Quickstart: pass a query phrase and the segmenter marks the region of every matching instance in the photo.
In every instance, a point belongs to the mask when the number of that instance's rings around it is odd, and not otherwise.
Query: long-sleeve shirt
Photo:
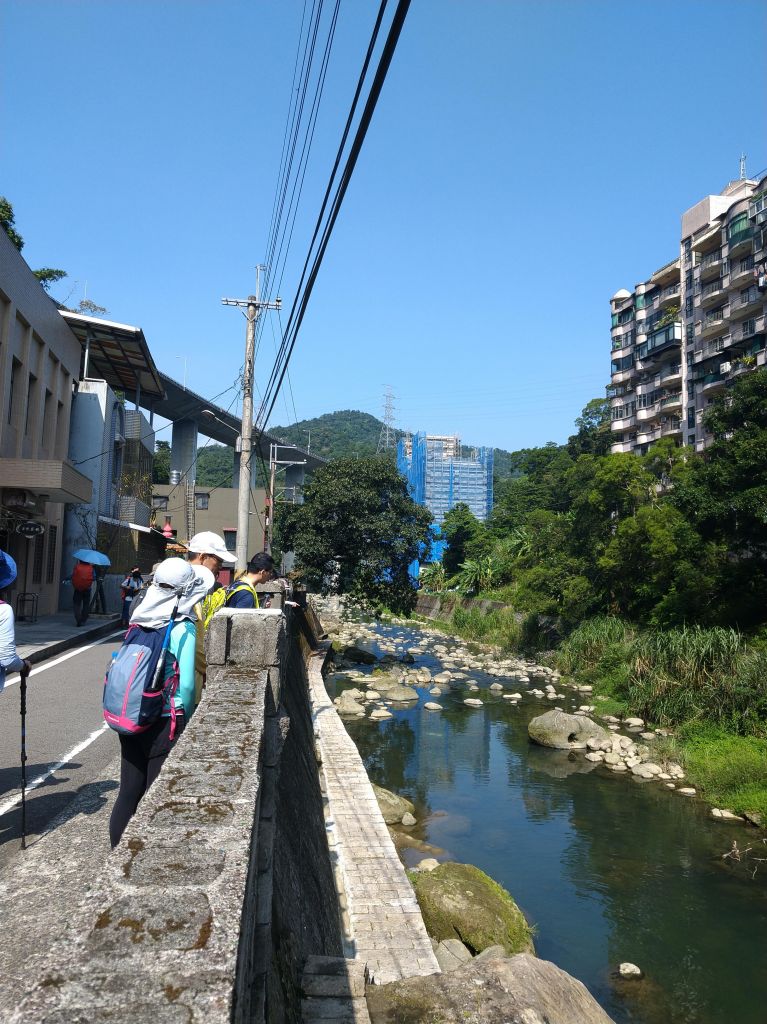
[[[24,661],[17,655],[15,640],[15,622],[12,607],[0,600],[0,693],[3,689],[7,672],[20,671],[24,666]]]
[[[187,619],[176,622],[172,629],[169,642],[169,651],[179,664],[179,682],[174,699],[175,708],[179,711],[182,705],[188,722],[195,709],[195,644],[196,632],[195,623]],[[164,712],[165,716],[170,715],[170,704],[168,703]]]

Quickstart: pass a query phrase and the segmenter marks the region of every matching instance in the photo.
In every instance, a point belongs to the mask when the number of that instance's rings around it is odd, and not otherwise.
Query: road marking
[[[106,722],[83,741],[78,744],[62,757],[63,758],[46,772],[40,775],[26,785],[27,794],[41,785],[50,777],[99,738],[109,727]],[[22,802],[21,791],[17,795],[0,805],[0,817]]]
[[[125,630],[120,629],[88,644],[52,660],[39,665],[33,666],[30,677],[48,669],[56,666],[74,657],[91,649],[108,640],[113,639],[118,636],[124,636]],[[20,680],[19,674],[7,677],[5,687],[17,684]]]

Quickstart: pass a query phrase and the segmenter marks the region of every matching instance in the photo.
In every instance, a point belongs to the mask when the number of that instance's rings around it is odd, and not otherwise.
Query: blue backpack
[[[174,624],[175,608],[166,629],[151,629],[136,625],[131,625],[125,636],[122,647],[113,658],[105,677],[103,699],[103,717],[111,728],[123,735],[136,735],[145,731],[162,716],[164,710],[169,703],[172,722],[170,738],[174,738],[176,713],[173,698],[179,683],[179,665],[174,657],[170,673],[166,675],[170,634]]]

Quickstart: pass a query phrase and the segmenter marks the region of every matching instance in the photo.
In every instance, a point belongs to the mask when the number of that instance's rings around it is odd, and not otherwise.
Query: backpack
[[[106,724],[122,735],[134,735],[144,732],[161,717],[166,706],[170,702],[171,722],[170,738],[174,739],[176,713],[173,698],[179,683],[179,668],[177,660],[173,658],[170,673],[166,676],[169,639],[175,616],[175,609],[166,629],[152,629],[133,624],[128,630],[121,648],[114,656],[105,676],[103,699],[103,713]]]
[[[71,577],[73,588],[78,591],[84,591],[89,590],[93,583],[94,577],[94,571],[93,566],[87,563],[79,562],[75,567]]]
[[[260,607],[257,591],[249,584],[242,580],[234,583],[228,588],[221,587],[201,600],[201,616],[204,628],[207,628],[214,614],[228,603],[229,596],[239,590],[247,590],[253,593],[256,608]]]

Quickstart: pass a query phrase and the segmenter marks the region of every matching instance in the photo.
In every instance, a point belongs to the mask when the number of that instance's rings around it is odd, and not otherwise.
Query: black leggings
[[[170,751],[185,727],[185,716],[177,711],[174,740],[170,739],[171,717],[163,717],[143,733],[133,736],[120,735],[121,753],[121,768],[120,789],[111,813],[109,830],[112,849],[118,844],[127,825],[144,795],[156,779]]]

